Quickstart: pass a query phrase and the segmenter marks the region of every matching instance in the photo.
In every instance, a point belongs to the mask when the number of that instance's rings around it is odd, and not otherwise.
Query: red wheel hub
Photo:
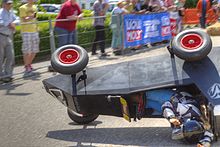
[[[78,52],[76,50],[72,49],[66,49],[64,50],[58,55],[59,61],[65,64],[71,64],[76,62],[76,60],[77,62],[80,56]]]
[[[193,50],[198,48],[203,44],[203,40],[201,36],[197,34],[190,34],[183,36],[183,37],[180,41],[181,46],[186,49],[189,50]]]

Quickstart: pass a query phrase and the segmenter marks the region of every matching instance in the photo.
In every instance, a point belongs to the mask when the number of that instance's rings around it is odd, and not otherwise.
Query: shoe
[[[182,129],[180,128],[174,128],[172,131],[172,139],[175,140],[183,139],[184,137],[182,131]]]
[[[105,53],[101,53],[101,57],[111,56],[109,54]]]
[[[36,74],[32,71],[25,71],[23,77],[24,78],[30,77],[35,75]]]
[[[27,65],[23,68],[25,68],[25,72],[31,72],[32,70],[32,68],[30,64],[28,65]]]
[[[33,70],[33,68],[31,64],[29,64],[28,67],[32,72]]]
[[[90,55],[97,55],[99,53],[94,52]]]
[[[122,55],[122,51],[120,50],[115,50],[114,52],[113,50],[114,55],[118,56],[116,55]]]
[[[4,78],[1,80],[5,83],[7,83],[12,82],[13,78],[11,77],[8,77]]]

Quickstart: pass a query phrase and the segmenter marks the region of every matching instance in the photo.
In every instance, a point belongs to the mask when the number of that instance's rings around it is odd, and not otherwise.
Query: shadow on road
[[[27,93],[23,92],[25,93],[20,93],[16,92],[16,88],[23,85],[25,83],[21,84],[17,84],[10,82],[12,83],[7,83],[3,85],[0,85],[0,90],[6,90],[5,93],[5,95],[10,95],[23,96],[30,95],[33,93]]]
[[[175,146],[181,146],[186,145],[184,142],[171,140],[171,132],[170,128],[166,127],[140,127],[136,128],[132,127],[126,128],[89,128],[83,127],[83,129],[65,130],[49,131],[46,137],[65,141],[76,142],[78,147],[79,146],[83,146],[82,143],[88,143],[93,144],[91,143],[107,144],[118,145],[143,146],[173,146],[175,143]],[[91,146],[93,145],[88,145]]]

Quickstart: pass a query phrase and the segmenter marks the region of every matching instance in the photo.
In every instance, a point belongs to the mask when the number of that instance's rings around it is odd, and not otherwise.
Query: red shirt
[[[76,15],[78,15],[82,13],[80,8],[78,4],[77,3],[73,5],[72,6],[71,1],[66,1],[62,6],[62,7],[57,17],[57,19],[67,19],[67,16]],[[72,31],[76,29],[76,22],[78,21],[74,20],[70,20],[72,21],[56,21],[55,26],[56,27],[62,28],[68,30],[68,31]]]

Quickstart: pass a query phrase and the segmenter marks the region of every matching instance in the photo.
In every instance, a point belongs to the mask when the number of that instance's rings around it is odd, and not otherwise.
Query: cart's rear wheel
[[[71,111],[73,110],[67,109],[67,112],[70,119],[79,124],[87,124],[95,120],[99,115],[95,114],[89,114],[81,117],[76,115]]]

